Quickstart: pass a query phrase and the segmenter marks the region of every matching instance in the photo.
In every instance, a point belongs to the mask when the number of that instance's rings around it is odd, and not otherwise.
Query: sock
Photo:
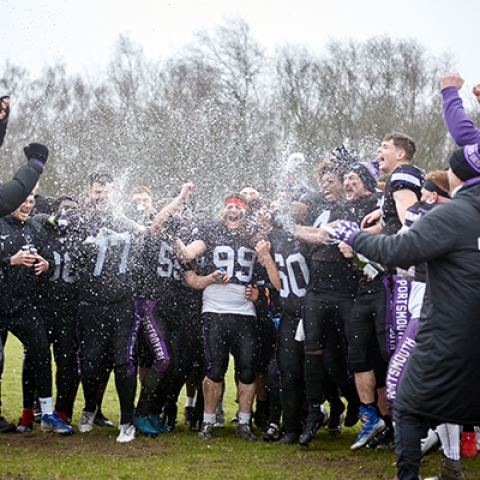
[[[239,424],[249,424],[252,416],[251,413],[247,414],[243,413],[239,411],[238,416],[239,420]]]
[[[460,426],[458,425],[446,423],[447,424],[442,424],[437,427],[436,431],[439,436],[443,449],[443,454],[448,458],[455,461],[460,461]]]
[[[20,421],[20,425],[24,426],[28,426],[29,425],[33,422],[34,414],[34,409],[32,408],[30,409],[23,409],[22,411],[22,415]]]
[[[381,417],[384,421],[387,427],[388,428],[392,430],[393,430],[393,425],[391,417],[388,414]]]
[[[216,421],[216,415],[215,413],[211,414],[206,414],[208,413],[204,412],[204,422],[207,423],[214,424]]]
[[[195,405],[195,399],[196,398],[187,396],[186,399],[185,407],[194,407]]]
[[[53,401],[52,397],[48,397],[40,398],[39,396],[39,402],[41,407],[42,415],[51,415],[53,412]]]
[[[57,415],[60,419],[61,420],[66,424],[68,423],[67,420],[66,416],[66,412],[62,411],[55,410],[55,411]]]

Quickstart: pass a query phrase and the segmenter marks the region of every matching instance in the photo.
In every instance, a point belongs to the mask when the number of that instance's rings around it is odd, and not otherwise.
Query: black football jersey
[[[199,226],[197,238],[203,241],[207,247],[203,255],[204,256],[202,271],[202,275],[208,275],[218,269],[222,268],[227,272],[229,279],[229,283],[233,283],[244,285],[255,283],[254,273],[256,274],[257,255],[255,249],[250,245],[241,231],[228,229],[221,222],[208,222]]]
[[[383,227],[381,233],[390,235],[398,232],[402,226],[402,224],[398,216],[395,202],[393,195],[396,191],[405,190],[405,189],[413,191],[419,201],[421,196],[421,189],[424,178],[424,171],[411,164],[402,164],[395,169],[390,175],[386,183],[382,205],[382,219]]]
[[[143,250],[145,239],[149,237],[149,230],[122,216],[116,215],[109,211],[83,210],[70,213],[71,221],[70,237],[73,247],[72,254],[72,260],[78,276],[79,300],[94,304],[104,304],[120,302],[134,293],[134,269],[139,253]]]
[[[279,293],[280,302],[282,309],[289,312],[298,314],[303,306],[308,284],[310,279],[310,263],[306,247],[285,231],[281,229],[274,228],[269,235],[269,240],[272,246],[272,253],[280,276],[281,284],[281,289]]]

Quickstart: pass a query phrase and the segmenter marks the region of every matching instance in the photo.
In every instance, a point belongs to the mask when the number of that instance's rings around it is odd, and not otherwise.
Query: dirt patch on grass
[[[55,434],[36,432],[25,434],[12,433],[0,435],[0,447],[7,456],[10,448],[13,452],[17,449],[29,449],[31,455],[54,455],[77,455],[116,456],[125,458],[132,457],[147,457],[165,451],[166,447],[159,438],[153,439],[139,437],[133,442],[125,444],[116,443],[117,432],[112,430],[110,434],[93,432],[86,434],[80,434],[76,433],[70,436],[63,436]]]

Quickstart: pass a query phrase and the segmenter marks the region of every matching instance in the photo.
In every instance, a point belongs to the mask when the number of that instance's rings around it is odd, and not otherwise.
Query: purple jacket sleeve
[[[443,102],[443,111],[445,123],[454,141],[461,147],[471,144],[476,144],[480,143],[480,129],[476,127],[471,119],[466,113],[457,88],[452,86],[442,90]]]

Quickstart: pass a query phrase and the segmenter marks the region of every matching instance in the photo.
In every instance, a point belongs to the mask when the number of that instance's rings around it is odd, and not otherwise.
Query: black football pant
[[[298,435],[301,433],[301,413],[305,395],[304,370],[304,361],[305,357],[304,348],[304,343],[299,341],[295,340],[295,335],[300,318],[299,314],[295,315],[283,310],[279,326],[277,340],[277,362],[280,373],[281,386],[280,395],[283,412],[283,417],[286,433],[294,433]]]

